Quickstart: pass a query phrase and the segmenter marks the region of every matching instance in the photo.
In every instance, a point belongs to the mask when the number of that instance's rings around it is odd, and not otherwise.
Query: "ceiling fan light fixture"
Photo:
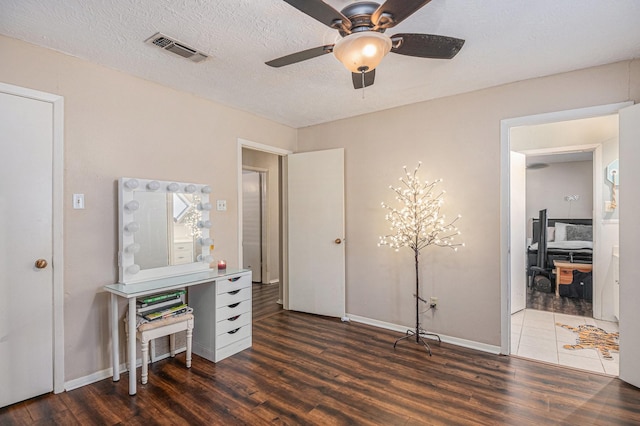
[[[334,56],[352,73],[358,73],[371,71],[377,67],[384,57],[391,50],[392,42],[389,36],[375,31],[362,31],[345,36],[336,43],[333,49]]]

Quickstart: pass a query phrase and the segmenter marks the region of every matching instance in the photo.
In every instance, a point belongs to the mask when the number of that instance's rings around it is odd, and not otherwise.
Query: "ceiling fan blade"
[[[406,34],[398,34],[391,36],[392,44],[391,52],[404,55],[424,58],[445,59],[451,59],[459,52],[466,40],[450,37],[437,35],[408,33]]]
[[[363,77],[362,73],[352,73],[352,78],[354,89],[360,89],[374,84],[375,74],[375,69],[371,70],[371,71],[364,73],[364,87],[363,85]]]
[[[266,65],[273,67],[280,67],[292,64],[317,57],[332,52],[334,45],[326,45],[313,48],[298,52],[288,55],[266,62]]]
[[[286,2],[309,16],[330,27],[336,29],[341,29],[347,32],[351,27],[351,23],[349,19],[340,12],[336,10],[331,6],[320,0],[283,0]]]
[[[380,6],[371,16],[371,21],[377,28],[390,28],[398,24],[432,0],[388,0]]]

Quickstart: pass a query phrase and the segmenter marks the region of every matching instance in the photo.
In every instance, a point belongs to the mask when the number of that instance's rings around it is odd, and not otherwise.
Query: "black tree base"
[[[416,328],[414,331],[410,329],[406,331],[406,335],[398,339],[394,343],[394,350],[398,342],[402,340],[410,340],[414,339],[415,343],[424,345],[430,356],[432,356],[431,349],[429,345],[423,337],[430,336],[435,336],[438,342],[438,343],[442,343],[440,337],[436,334],[428,332],[420,328]]]

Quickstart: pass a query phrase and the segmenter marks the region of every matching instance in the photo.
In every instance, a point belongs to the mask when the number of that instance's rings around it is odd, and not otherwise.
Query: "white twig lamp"
[[[419,318],[419,301],[426,302],[419,294],[419,257],[421,250],[431,245],[450,248],[455,251],[465,243],[455,242],[455,237],[461,234],[455,225],[460,215],[450,221],[446,221],[445,216],[440,214],[440,209],[444,201],[445,190],[438,192],[435,188],[441,179],[431,182],[426,181],[421,182],[417,176],[421,161],[411,174],[404,166],[405,176],[400,179],[402,185],[398,187],[389,186],[396,194],[396,199],[402,206],[398,209],[382,203],[382,207],[388,211],[385,219],[391,223],[389,235],[380,237],[379,246],[389,246],[397,251],[402,247],[407,247],[414,252],[415,270],[416,325],[415,330],[407,330],[406,335],[397,340],[394,344],[394,349],[398,341],[415,337],[416,343],[423,343],[431,356],[431,350],[429,346],[421,337],[428,335],[435,336],[440,341],[439,335],[427,332],[421,328]]]

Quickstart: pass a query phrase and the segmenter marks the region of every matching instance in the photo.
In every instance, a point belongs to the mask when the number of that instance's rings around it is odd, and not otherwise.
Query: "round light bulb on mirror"
[[[154,180],[154,181],[149,182],[146,186],[148,190],[155,191],[159,189],[160,188],[160,184],[159,182]]]
[[[199,209],[204,211],[208,211],[212,210],[212,204],[208,202],[204,202],[206,203],[200,203],[198,207]]]
[[[196,190],[196,186],[192,184],[190,184],[185,186],[184,191],[187,193],[194,193]]]
[[[125,204],[125,209],[130,212],[132,212],[138,210],[140,206],[139,202],[136,200],[132,200]]]
[[[207,220],[205,221],[199,221],[198,223],[198,227],[203,228],[211,228],[212,224],[211,221]]]
[[[136,243],[129,245],[125,250],[127,253],[134,254],[138,253],[140,250],[140,244]]]
[[[207,194],[211,193],[212,191],[211,187],[207,185],[206,185],[202,187],[201,192]]]
[[[127,273],[134,275],[138,273],[140,270],[140,266],[136,264],[132,264],[126,268]]]
[[[209,246],[213,244],[213,239],[209,238],[199,238],[199,240],[198,241],[201,246]]]
[[[128,232],[133,233],[137,232],[140,228],[140,225],[136,222],[130,222],[125,226],[125,230]]]
[[[134,178],[135,179],[130,179],[125,182],[124,184],[125,188],[129,189],[130,190],[136,189],[139,185],[139,181],[138,180]]]
[[[175,183],[170,183],[167,187],[167,191],[171,192],[175,192],[179,190],[179,186],[178,184],[174,182]]]

